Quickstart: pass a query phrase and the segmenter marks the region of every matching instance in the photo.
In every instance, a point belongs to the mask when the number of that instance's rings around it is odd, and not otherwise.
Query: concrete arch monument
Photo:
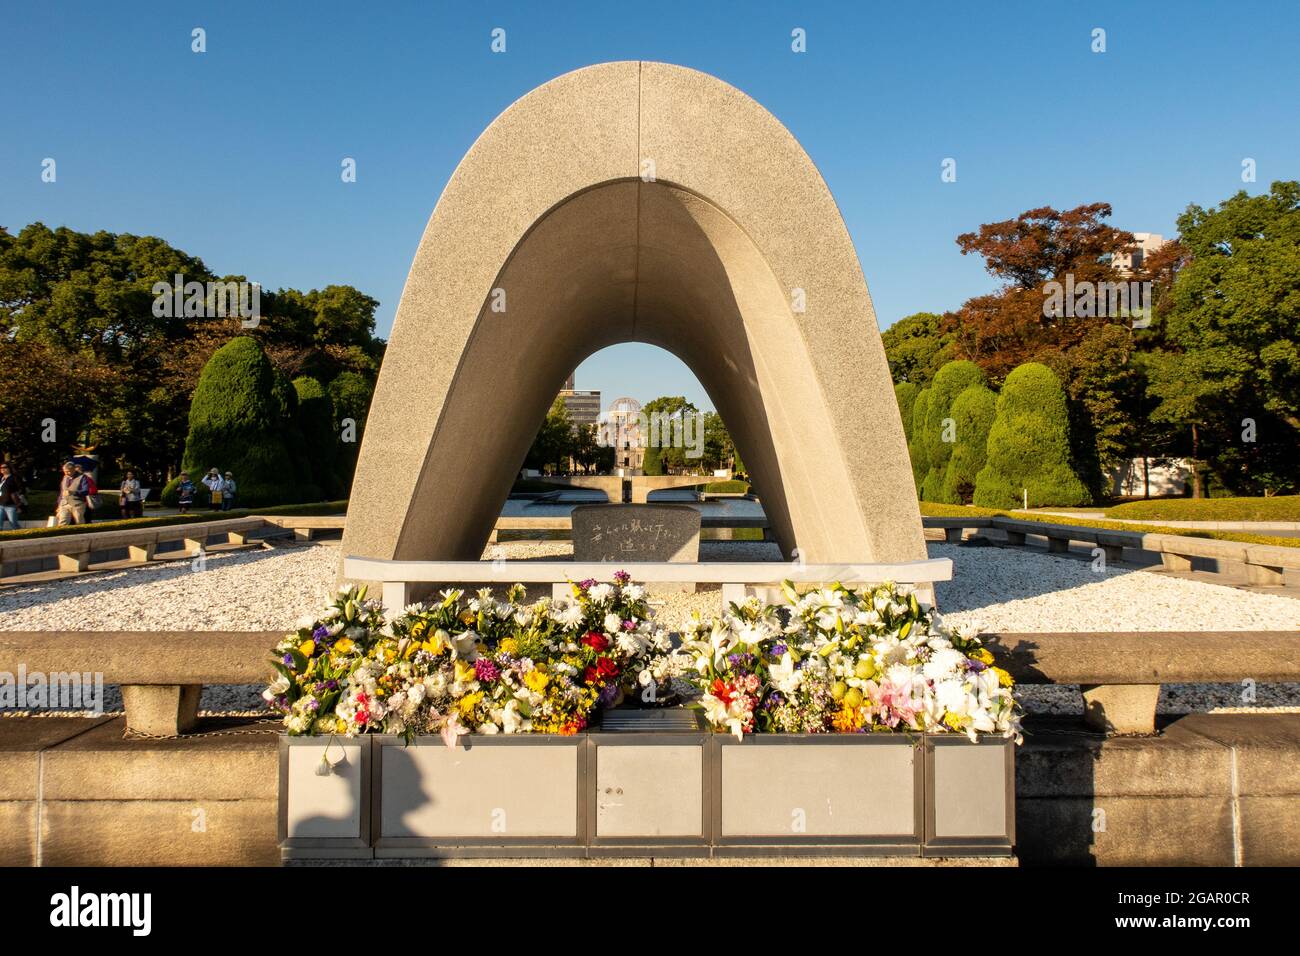
[[[822,177],[793,136],[754,100],[712,76],[674,65],[637,61],[600,64],[561,76],[528,93],[493,121],[458,165],[430,218],[407,279],[366,427],[343,542],[344,555],[415,560],[478,560],[524,456],[559,386],[584,357],[627,340],[649,342],[677,354],[699,379],[731,431],[783,550],[810,562],[891,562],[925,558],[920,517],[901,423],[869,293],[846,228]]]

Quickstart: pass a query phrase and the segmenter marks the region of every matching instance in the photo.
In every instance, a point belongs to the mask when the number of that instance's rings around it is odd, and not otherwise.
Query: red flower
[[[600,676],[596,668],[589,667],[584,670],[584,680],[587,685],[592,685],[600,682]]]
[[[710,689],[710,693],[716,698],[726,705],[730,705],[736,695],[734,689],[727,683],[719,679],[715,679]]]
[[[601,678],[607,680],[616,677],[619,672],[619,667],[611,658],[603,657],[598,660],[596,669]]]
[[[598,652],[604,651],[609,645],[609,640],[602,634],[598,632],[592,631],[581,637],[581,643],[589,647]]]

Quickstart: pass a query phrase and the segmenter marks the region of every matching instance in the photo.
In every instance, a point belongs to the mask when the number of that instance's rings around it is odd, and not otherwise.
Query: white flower
[[[802,671],[797,670],[792,655],[787,652],[782,657],[780,661],[770,667],[769,672],[772,684],[779,691],[787,695],[795,693],[802,681]]]
[[[427,691],[424,683],[415,683],[408,690],[407,695],[411,703],[418,706],[425,698]]]
[[[623,594],[626,600],[630,602],[640,601],[646,594],[645,588],[639,585],[629,583],[623,587]]]
[[[562,602],[558,601],[550,607],[550,614],[553,620],[564,628],[572,628],[578,626],[584,618],[584,612],[581,606],[566,600]]]
[[[614,597],[614,589],[609,583],[600,583],[590,588],[588,592],[588,596],[591,602],[598,605],[606,604]]]
[[[622,624],[622,620],[617,614],[611,613],[607,613],[604,618],[603,625],[606,632],[610,634],[615,634],[619,633]]]

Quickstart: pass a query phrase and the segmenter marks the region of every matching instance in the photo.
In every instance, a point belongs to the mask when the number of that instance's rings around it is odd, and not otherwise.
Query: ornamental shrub
[[[945,484],[946,470],[957,436],[947,420],[952,418],[952,406],[958,396],[968,387],[975,384],[984,384],[985,377],[981,369],[973,362],[960,360],[947,363],[940,368],[929,388],[930,398],[925,410],[924,419],[914,422],[914,436],[925,446],[927,467],[921,488],[923,500],[950,503],[959,503],[957,498],[949,496]]]
[[[906,440],[910,444],[912,429],[912,413],[915,400],[921,389],[913,382],[900,382],[895,384],[894,389]]]
[[[920,439],[919,433],[922,428],[929,406],[931,390],[925,387],[917,395],[912,405],[911,426],[908,432],[909,438],[908,447],[914,479],[918,495],[923,498],[923,483],[929,467],[929,460],[925,445]]]
[[[336,497],[343,492],[343,484],[338,474],[338,437],[335,430],[333,405],[329,394],[317,379],[307,376],[301,376],[292,381],[297,401],[297,422],[305,441],[308,458],[311,463],[314,483],[320,486],[328,497]]]
[[[293,388],[282,375],[278,375],[256,340],[245,336],[235,338],[215,352],[204,367],[191,402],[188,433],[182,465],[197,485],[210,468],[232,472],[238,487],[237,504],[242,506],[322,500],[322,492],[313,482],[304,439],[294,420],[298,402]]]
[[[1022,489],[1027,489],[1030,506],[1075,506],[1091,503],[1091,497],[1074,470],[1070,452],[1069,419],[1065,394],[1060,381],[1050,369],[1040,363],[1025,363],[1008,374],[997,402],[996,415],[987,441],[987,462],[977,475],[973,503],[979,507],[1014,508],[1022,504]]]
[[[945,472],[942,501],[949,503],[970,504],[973,498],[978,473],[985,466],[988,436],[996,416],[996,395],[983,384],[975,383],[963,390],[952,405],[951,416],[954,421],[955,439]]]
[[[338,430],[340,442],[338,449],[337,473],[345,489],[350,488],[356,465],[367,416],[373,393],[373,383],[364,376],[354,371],[342,371],[329,382],[328,391],[334,411],[333,427]],[[349,418],[353,424],[349,430],[350,434],[343,434],[343,422]]]

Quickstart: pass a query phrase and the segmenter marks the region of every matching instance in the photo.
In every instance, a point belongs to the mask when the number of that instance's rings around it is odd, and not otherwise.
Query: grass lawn
[[[1182,498],[1130,502],[1109,508],[1105,512],[1107,518],[1138,520],[1240,521],[1300,522],[1300,495],[1292,496],[1209,498],[1198,499]]]
[[[1206,538],[1246,543],[1286,547],[1300,547],[1300,538],[1295,538],[1226,531],[1214,531],[1155,525],[1136,524],[1120,521],[1061,517],[1039,512],[1006,511],[968,506],[920,502],[921,514],[928,517],[988,517],[997,516],[1069,527],[1082,527]]]
[[[98,521],[88,525],[78,525],[50,528],[30,528],[0,532],[0,541],[21,540],[71,534],[81,534],[133,528],[144,528],[222,520],[257,515],[330,515],[346,512],[347,500],[339,501],[276,506],[261,508],[234,509],[228,512],[202,511],[184,515],[175,514],[124,520]],[[36,516],[32,514],[33,508],[23,513],[24,520]],[[29,494],[29,503],[33,497]]]

